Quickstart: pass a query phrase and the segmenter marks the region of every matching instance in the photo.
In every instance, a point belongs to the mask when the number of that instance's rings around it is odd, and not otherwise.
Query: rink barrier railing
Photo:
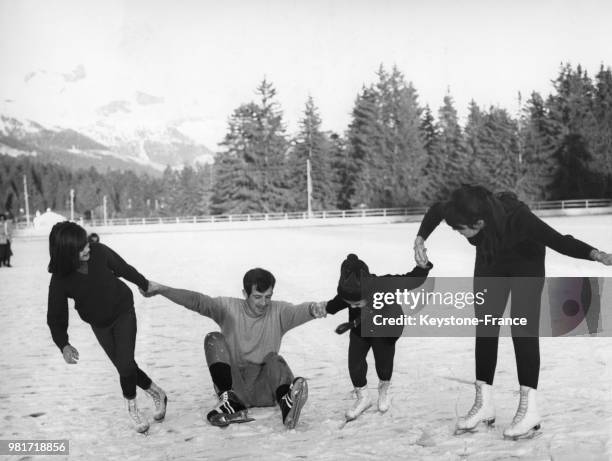
[[[273,221],[342,219],[347,218],[398,218],[424,215],[428,207],[410,207],[408,208],[385,208],[317,211],[308,212],[229,214],[231,215],[214,215],[171,217],[140,217],[85,220],[85,224],[92,227],[152,225],[161,224],[202,224]],[[536,202],[530,204],[531,210],[566,210],[606,208],[612,207],[612,199],[585,199],[583,200],[571,200]],[[22,222],[17,224],[17,228],[26,229],[26,224]]]

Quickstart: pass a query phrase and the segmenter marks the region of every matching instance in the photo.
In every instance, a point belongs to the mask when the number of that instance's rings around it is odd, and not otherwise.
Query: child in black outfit
[[[403,327],[397,328],[391,337],[363,337],[360,331],[361,309],[367,307],[367,300],[362,292],[362,282],[367,276],[376,276],[370,273],[367,264],[361,260],[354,254],[349,254],[346,259],[342,262],[340,278],[337,290],[337,296],[327,303],[326,310],[329,314],[334,314],[343,309],[349,308],[349,322],[340,325],[335,331],[340,334],[350,329],[348,360],[349,373],[357,398],[355,403],[345,414],[347,420],[355,419],[372,405],[372,400],[367,389],[367,364],[366,357],[371,347],[373,351],[376,370],[379,380],[378,410],[383,413],[389,409],[390,405],[389,388],[392,375],[396,341],[402,333]],[[386,275],[381,277],[414,277],[414,286],[410,286],[411,290],[423,284],[433,265],[428,262],[422,266],[416,266],[411,272],[401,275]]]

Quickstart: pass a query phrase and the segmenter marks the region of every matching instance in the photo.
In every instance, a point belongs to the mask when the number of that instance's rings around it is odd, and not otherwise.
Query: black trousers
[[[536,389],[538,385],[540,365],[540,355],[538,331],[541,305],[541,296],[544,284],[544,259],[532,261],[517,261],[487,266],[477,264],[475,269],[474,292],[486,290],[485,305],[475,308],[476,318],[483,319],[486,314],[502,318],[509,296],[511,300],[510,318],[527,318],[527,327],[513,326],[511,330],[519,384]],[[484,325],[480,322],[476,329],[475,349],[476,379],[492,385],[496,368],[499,338],[499,326]]]
[[[134,358],[135,345],[137,329],[136,315],[133,306],[129,311],[121,314],[111,326],[104,328],[99,328],[92,326],[92,329],[102,347],[119,373],[121,389],[125,398],[132,399],[136,397],[136,386],[146,390],[151,386],[151,380],[138,366]]]
[[[373,350],[376,371],[379,379],[386,381],[390,380],[392,376],[395,351],[395,345],[397,341],[398,337],[361,337],[351,329],[350,335],[348,355],[348,364],[350,377],[354,387],[364,387],[367,383],[367,373],[368,367],[366,358],[370,348]]]

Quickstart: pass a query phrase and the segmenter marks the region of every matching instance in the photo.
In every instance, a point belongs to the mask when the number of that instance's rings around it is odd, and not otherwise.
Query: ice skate
[[[378,408],[379,412],[384,413],[388,411],[390,407],[391,401],[391,397],[389,391],[390,386],[391,382],[389,381],[384,381],[380,380],[378,387]]]
[[[164,391],[152,381],[150,388],[145,391],[152,397],[155,405],[155,412],[153,416],[155,421],[161,421],[165,418],[167,403],[168,399]]]
[[[140,413],[136,402],[136,398],[132,399],[126,399],[128,404],[128,411],[131,418],[134,424],[135,430],[140,433],[146,433],[149,428],[149,423],[146,417]]]
[[[513,440],[526,439],[532,438],[540,434],[541,422],[541,418],[537,410],[536,399],[536,390],[527,386],[520,386],[520,399],[517,411],[510,426],[504,430],[503,434],[505,439]]]
[[[207,419],[212,426],[225,427],[233,423],[241,423],[253,421],[255,419],[248,417],[248,411],[245,405],[233,391],[229,390],[220,394],[218,405],[207,414]]]
[[[475,397],[475,401],[472,407],[466,416],[459,418],[456,424],[455,435],[460,435],[468,432],[472,432],[476,431],[477,426],[482,422],[491,427],[495,421],[495,411],[493,399],[493,387],[485,382],[477,380],[475,384],[476,393]]]
[[[355,388],[355,392],[357,399],[353,406],[348,410],[346,411],[345,416],[347,421],[351,421],[355,419],[365,411],[373,404],[372,399],[368,391],[367,386],[360,388]]]
[[[281,398],[280,405],[283,423],[288,429],[293,429],[298,423],[302,408],[308,397],[308,388],[307,381],[301,377],[294,378],[294,380],[288,392]]]

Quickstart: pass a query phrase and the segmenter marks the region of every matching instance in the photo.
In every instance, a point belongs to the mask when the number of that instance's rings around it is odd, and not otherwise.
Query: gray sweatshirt
[[[229,348],[232,362],[241,368],[250,364],[262,364],[265,356],[270,352],[279,352],[282,336],[291,329],[313,319],[309,308],[311,303],[304,303],[296,305],[280,301],[271,301],[266,311],[259,317],[247,312],[246,299],[223,297],[214,298],[200,293],[182,289],[166,288],[162,294],[174,302],[210,318],[219,325]]]

